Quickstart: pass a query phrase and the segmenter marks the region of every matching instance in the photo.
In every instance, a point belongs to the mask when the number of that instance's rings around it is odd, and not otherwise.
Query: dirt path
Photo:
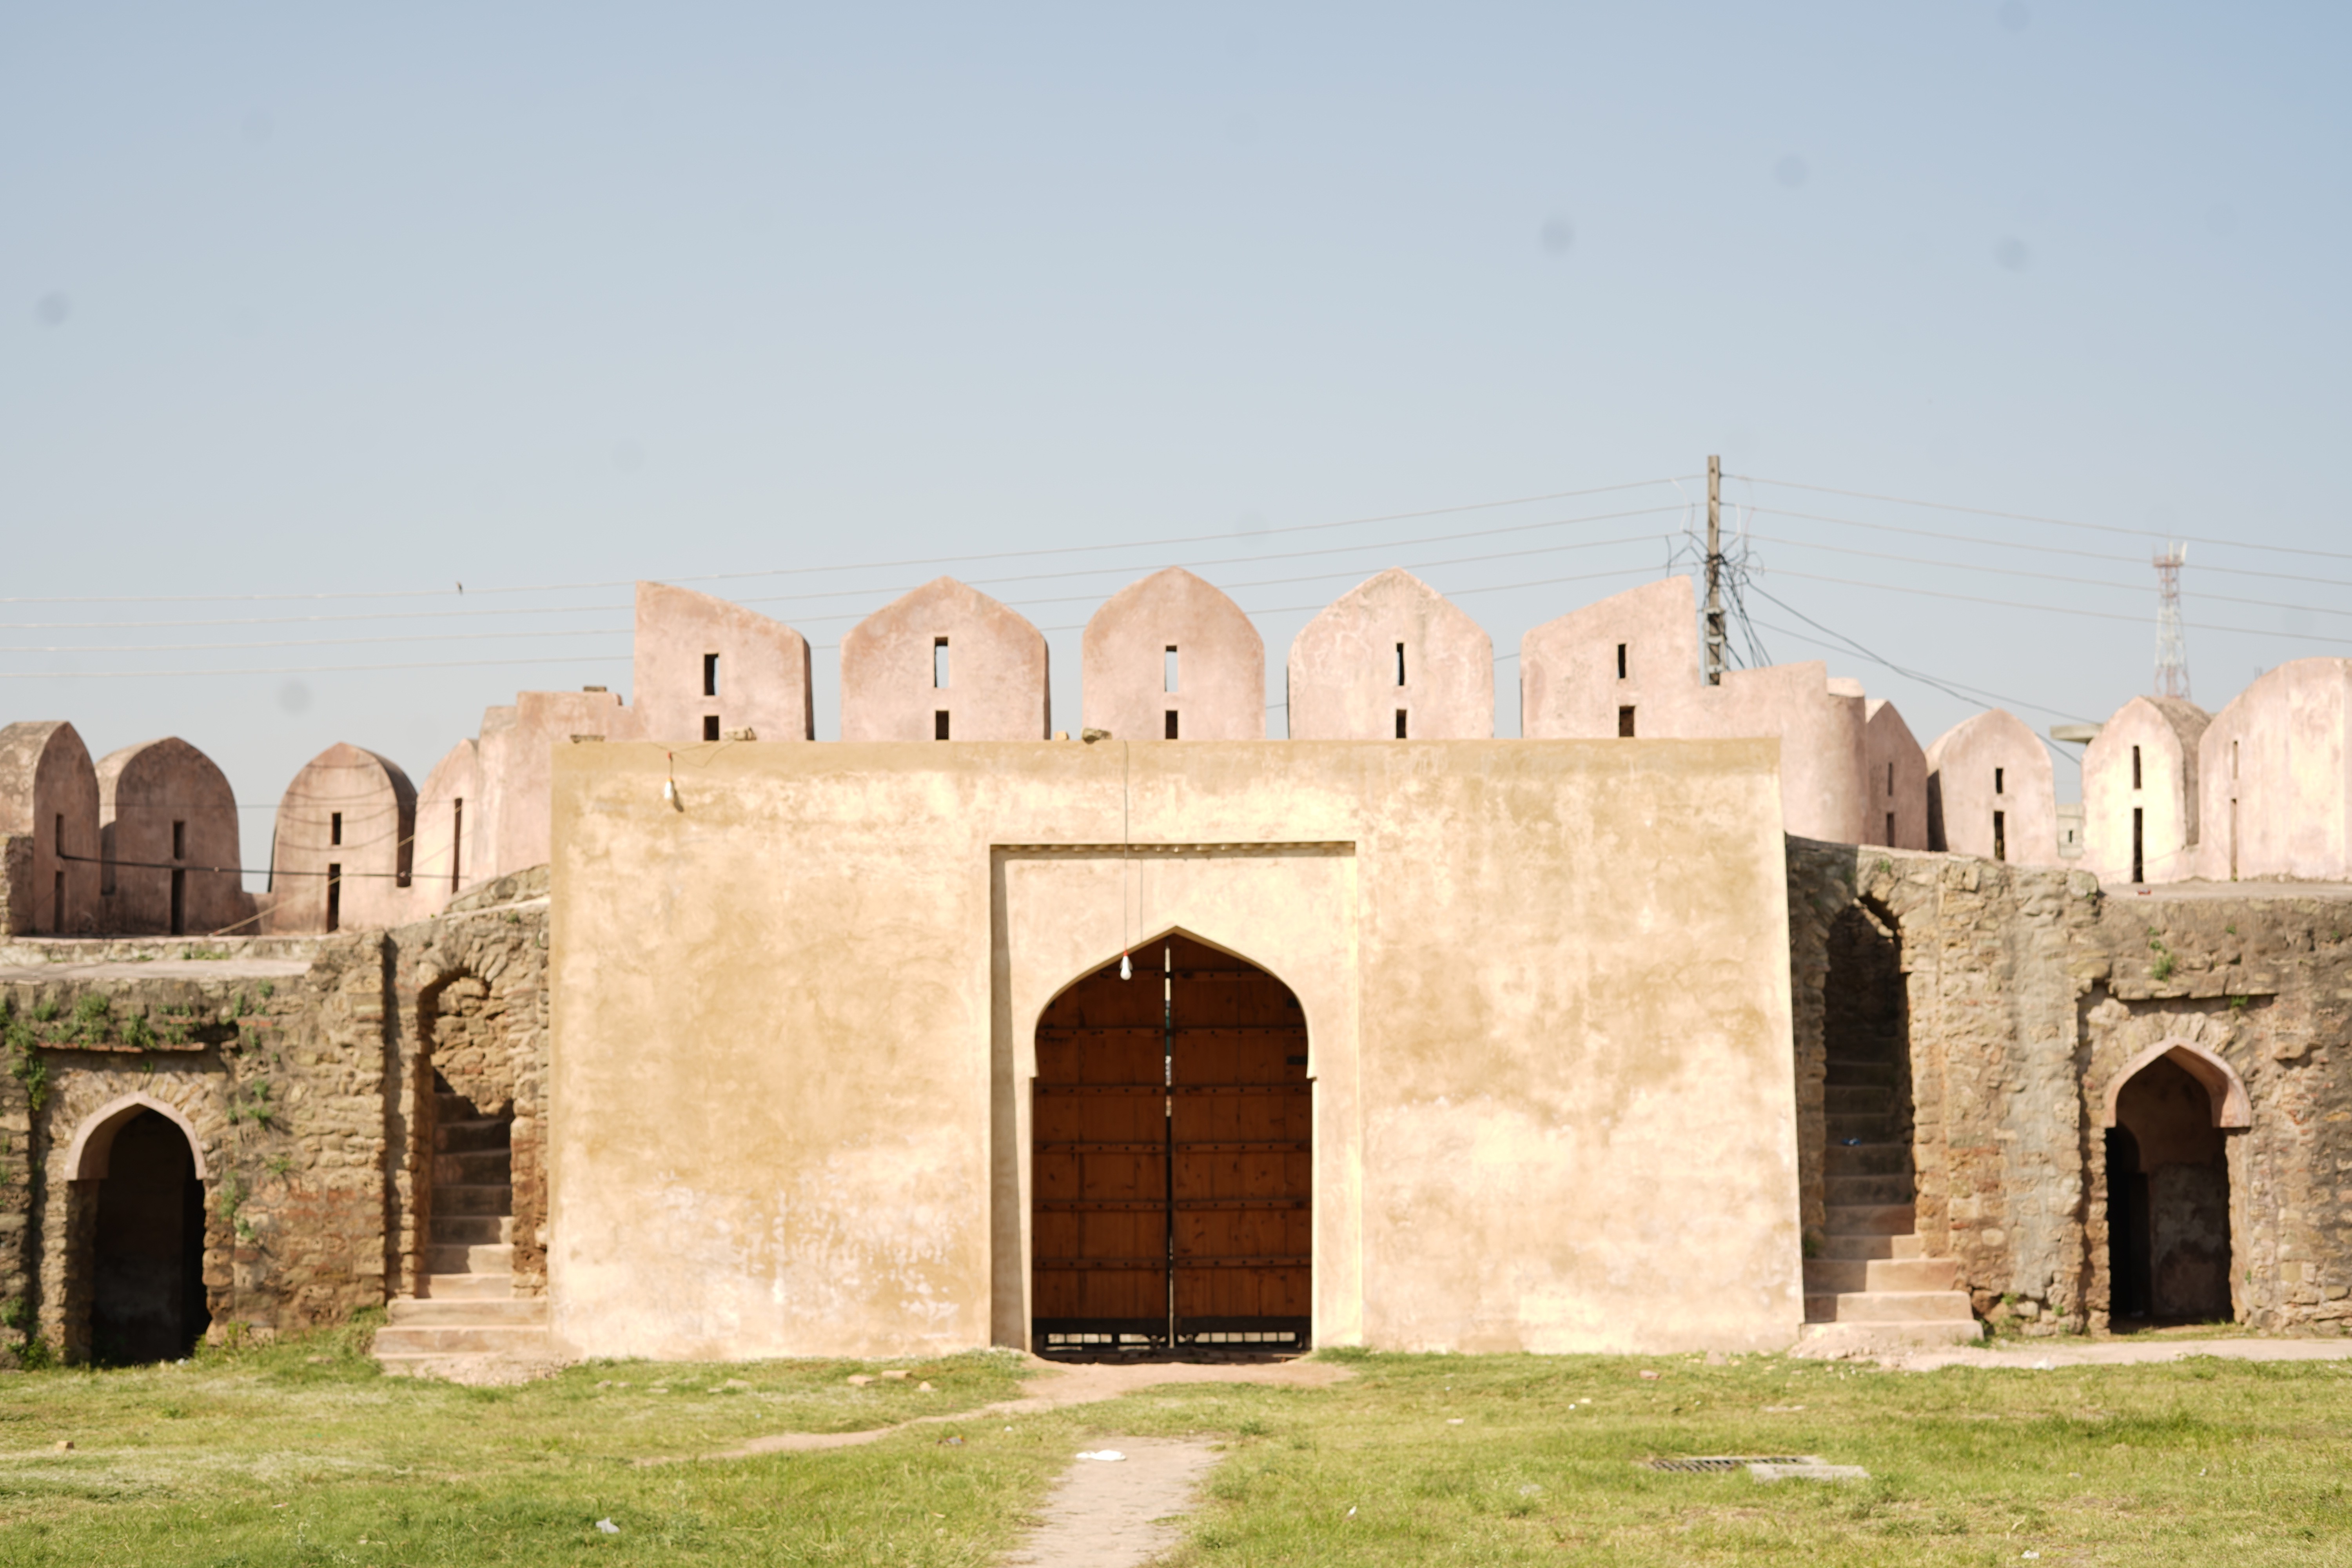
[[[1895,1370],[1929,1371],[1949,1366],[2042,1370],[2068,1366],[2158,1363],[2192,1355],[2261,1362],[2352,1359],[2352,1340],[2259,1339],[2190,1340],[2166,1338],[2135,1338],[2081,1342],[2045,1342],[2000,1349],[1956,1346],[1912,1350],[1881,1357],[1881,1365]]]
[[[1076,1458],[1045,1501],[1040,1522],[1004,1562],[1021,1568],[1135,1568],[1174,1546],[1181,1537],[1179,1517],[1192,1510],[1200,1482],[1218,1457],[1203,1441],[1134,1437],[1110,1440],[1102,1446],[1123,1456],[1114,1462]]]
[[[897,1425],[856,1432],[826,1434],[782,1433],[756,1438],[740,1447],[699,1457],[711,1459],[740,1458],[781,1452],[813,1451],[869,1444],[909,1427],[998,1416],[1034,1414],[1074,1405],[1114,1399],[1144,1388],[1178,1384],[1244,1384],[1298,1388],[1324,1388],[1353,1376],[1351,1369],[1329,1363],[1301,1362],[1225,1363],[1163,1363],[1064,1364],[1031,1358],[1034,1365],[1046,1369],[1032,1381],[1022,1397],[950,1415],[928,1415]],[[677,1462],[669,1458],[638,1461],[643,1465]]]

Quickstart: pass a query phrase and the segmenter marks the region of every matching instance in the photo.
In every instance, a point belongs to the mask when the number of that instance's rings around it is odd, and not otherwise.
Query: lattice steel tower
[[[2190,684],[2179,605],[2179,573],[2186,559],[2185,544],[2174,543],[2152,559],[2159,578],[2159,619],[2156,672],[2156,694],[2187,700],[2190,698]]]

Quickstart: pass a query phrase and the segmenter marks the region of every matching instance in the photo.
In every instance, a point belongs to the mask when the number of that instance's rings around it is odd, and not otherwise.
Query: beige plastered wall
[[[1035,1017],[1055,993],[1134,944],[1176,929],[1266,967],[1295,989],[1307,1016],[1316,1092],[1315,1331],[1318,1341],[1404,1349],[1582,1351],[1779,1347],[1802,1316],[1783,848],[1771,742],[1075,742],[726,747],[664,804],[661,750],[614,742],[555,751],[550,1288],[556,1332],[583,1353],[677,1358],[915,1352],[1026,1341],[1029,1094]]]

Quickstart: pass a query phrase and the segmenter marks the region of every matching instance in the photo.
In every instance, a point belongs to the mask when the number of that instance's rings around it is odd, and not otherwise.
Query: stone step
[[[377,1331],[372,1352],[382,1362],[395,1357],[446,1357],[456,1355],[486,1354],[523,1358],[546,1357],[552,1355],[551,1335],[543,1323],[479,1325],[388,1325]]]
[[[1880,1174],[1830,1174],[1824,1176],[1825,1203],[1832,1208],[1847,1206],[1909,1204],[1915,1195],[1913,1180],[1908,1171]]]
[[[1910,1146],[1906,1143],[1891,1142],[1865,1142],[1856,1145],[1834,1141],[1825,1150],[1824,1172],[1827,1175],[1897,1173],[1908,1175],[1910,1172]]]
[[[1790,1354],[1801,1359],[1828,1359],[1887,1353],[1907,1349],[1979,1342],[1982,1337],[1982,1327],[1972,1316],[1964,1321],[1956,1320],[1912,1322],[1828,1322],[1805,1324]]]
[[[511,1151],[505,1146],[493,1149],[438,1152],[433,1160],[433,1180],[436,1187],[445,1184],[479,1184],[509,1185],[511,1181]]]
[[[387,1321],[395,1326],[466,1327],[545,1326],[548,1321],[548,1304],[544,1299],[517,1298],[492,1300],[395,1298],[387,1304]]]
[[[431,1196],[434,1215],[509,1215],[512,1212],[512,1187],[507,1184],[436,1184]]]
[[[1953,1292],[1958,1289],[1958,1265],[1955,1258],[1908,1258],[1904,1259],[1812,1258],[1803,1262],[1804,1289],[1808,1297],[1863,1292]]]
[[[1830,1114],[1885,1114],[1893,1109],[1895,1090],[1891,1088],[1879,1086],[1840,1085],[1831,1083],[1824,1086],[1824,1111]]]
[[[1837,1086],[1876,1085],[1892,1089],[1899,1084],[1899,1065],[1894,1058],[1875,1061],[1849,1058],[1833,1058],[1825,1063],[1825,1083]]]
[[[1807,1322],[1858,1322],[1864,1323],[1975,1321],[1969,1297],[1962,1291],[1875,1291],[1816,1294],[1809,1292],[1805,1298],[1805,1317]]]
[[[1916,1206],[1908,1201],[1900,1203],[1842,1205],[1833,1204],[1825,1208],[1825,1231],[1829,1236],[1858,1234],[1904,1236],[1916,1231]]]
[[[1859,1138],[1867,1142],[1900,1142],[1902,1134],[1895,1117],[1891,1112],[1881,1114],[1839,1113],[1825,1116],[1825,1132],[1830,1142],[1838,1143],[1848,1138]]]
[[[478,1244],[430,1244],[424,1249],[426,1269],[433,1276],[473,1274],[508,1276],[511,1274],[513,1248],[510,1243],[493,1242]]]
[[[435,1300],[500,1300],[510,1299],[515,1292],[511,1272],[485,1270],[480,1272],[457,1271],[426,1275],[419,1294],[423,1297]],[[494,1250],[511,1251],[508,1247]]]
[[[499,1245],[511,1243],[512,1216],[492,1215],[435,1214],[428,1222],[426,1240],[431,1245]]]
[[[506,1119],[471,1120],[437,1123],[434,1130],[436,1152],[448,1152],[509,1148],[511,1142],[511,1121]]]
[[[1824,1235],[1821,1239],[1819,1257],[1832,1259],[1906,1259],[1927,1256],[1925,1239],[1915,1234],[1894,1235],[1865,1233]]]

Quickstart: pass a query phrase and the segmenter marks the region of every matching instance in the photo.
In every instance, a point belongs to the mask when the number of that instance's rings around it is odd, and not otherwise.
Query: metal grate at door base
[[[1639,1466],[1658,1471],[1682,1473],[1727,1473],[1753,1465],[1818,1466],[1824,1462],[1817,1456],[1717,1456],[1713,1457],[1655,1458],[1636,1461]]]

